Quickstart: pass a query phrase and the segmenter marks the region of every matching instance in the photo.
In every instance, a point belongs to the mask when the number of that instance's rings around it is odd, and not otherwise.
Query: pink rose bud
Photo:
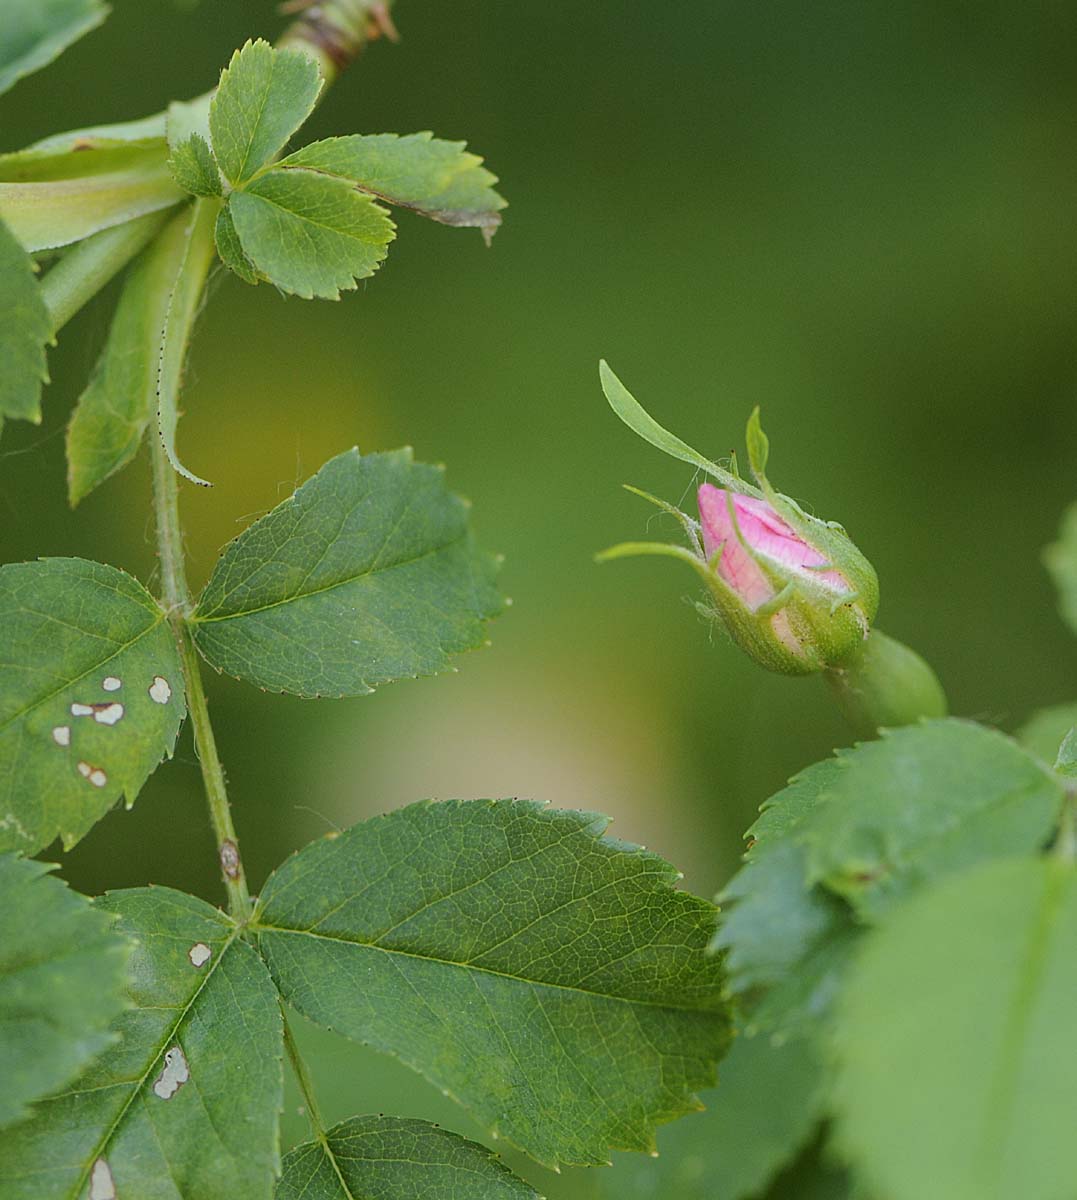
[[[622,543],[603,553],[603,560],[641,554],[664,554],[687,561],[704,579],[715,602],[711,611],[738,644],[761,665],[784,674],[803,674],[847,668],[862,654],[879,601],[878,582],[874,569],[840,526],[808,515],[796,502],[776,490],[765,475],[770,446],[755,409],[747,425],[747,449],[754,485],[739,475],[735,460],[728,469],[709,459],[655,422],[604,362],[599,368],[606,396],[617,415],[640,436],[670,456],[690,464],[719,483],[703,483],[698,492],[700,522],[663,501],[638,491],[680,522],[687,536],[688,545],[651,542]]]
[[[763,665],[784,673],[807,673],[836,665],[859,649],[869,630],[870,614],[859,589],[839,567],[838,560],[853,555],[864,561],[843,532],[807,517],[790,504],[785,518],[768,500],[705,483],[699,487],[698,498],[703,546],[718,614],[735,640]],[[842,554],[834,555],[836,539],[843,541]]]

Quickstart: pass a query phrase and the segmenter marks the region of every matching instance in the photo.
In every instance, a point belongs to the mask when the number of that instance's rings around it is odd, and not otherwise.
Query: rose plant
[[[536,1189],[485,1146],[428,1122],[377,1112],[329,1124],[293,1032],[294,1015],[402,1060],[471,1112],[483,1129],[545,1166],[606,1167],[614,1151],[645,1151],[585,1176],[588,1196],[718,1200],[758,1197],[789,1167],[800,1196],[878,1200],[1067,1200],[1077,1193],[1077,1158],[1069,1126],[1077,1095],[1072,1045],[1077,1038],[1077,704],[1036,713],[1015,737],[948,714],[944,690],[924,658],[876,628],[880,580],[850,535],[773,487],[758,410],[746,427],[749,476],[701,454],[654,421],[604,363],[600,379],[614,412],[645,440],[693,468],[698,508],[693,514],[631,487],[678,524],[680,541],[620,543],[599,559],[661,554],[688,563],[706,590],[698,609],[761,667],[790,677],[821,677],[860,741],[806,768],[764,806],[719,907],[678,888],[679,873],[655,853],[606,836],[606,818],[513,799],[421,800],[298,849],[251,893],[203,686],[202,663],[261,688],[315,699],[365,695],[397,679],[438,674],[484,641],[502,607],[494,558],[476,542],[467,505],[408,450],[342,452],[228,545],[198,593],[187,582],[180,489],[208,485],[178,453],[184,359],[210,280],[229,277],[303,298],[336,299],[376,272],[396,234],[395,210],[494,235],[506,205],[478,156],[429,134],[350,134],[292,146],[323,91],[370,41],[395,34],[387,0],[309,0],[274,45],[256,38],[234,51],[213,92],[128,123],[89,126],[0,154],[0,420],[40,421],[47,348],[74,314],[115,278],[120,290],[107,340],[67,427],[68,496],[73,506],[148,451],[160,572],[156,594],[119,568],[74,557],[0,566],[0,1200],[526,1200]],[[167,887],[136,887],[85,898],[66,887],[40,858],[68,850],[170,757],[184,721],[193,729],[225,906]],[[9,0],[0,14],[0,92],[44,65],[106,17],[104,0]],[[1077,511],[1045,558],[1077,632]],[[285,1059],[303,1099],[311,1137],[282,1156],[279,1127]]]

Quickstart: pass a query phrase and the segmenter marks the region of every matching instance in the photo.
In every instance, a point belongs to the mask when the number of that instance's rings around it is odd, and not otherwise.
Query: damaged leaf
[[[116,568],[79,559],[50,559],[0,567],[0,848],[35,853],[59,835],[68,849],[123,796],[131,806],[144,782],[165,755],[170,755],[185,711],[181,669],[173,636],[162,609],[136,580]],[[170,698],[161,704],[149,693],[156,675],[172,681]]]
[[[102,913],[115,914],[117,930],[133,940],[128,1008],[112,1026],[118,1040],[73,1086],[37,1106],[31,1119],[18,1127],[18,1136],[0,1140],[0,1192],[6,1200],[70,1200],[96,1194],[168,1200],[271,1200],[279,1162],[277,1120],[281,1102],[282,1021],[274,988],[256,952],[240,938],[232,921],[202,901],[164,887],[111,892],[96,903]],[[189,949],[198,943],[210,948],[211,958],[199,967],[190,962]]]

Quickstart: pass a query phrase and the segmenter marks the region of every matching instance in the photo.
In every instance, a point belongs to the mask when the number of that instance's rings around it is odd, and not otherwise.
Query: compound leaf
[[[25,1116],[27,1104],[66,1083],[116,1039],[108,1028],[123,1006],[129,944],[113,930],[110,916],[92,909],[88,901],[48,874],[51,866],[7,854],[0,856],[0,1073],[5,1085],[0,1093],[0,1126]]]
[[[967,721],[948,718],[886,732],[880,740],[862,745],[837,759],[840,768],[823,797],[796,832],[808,849],[810,875],[846,897],[862,915],[873,920],[922,883],[983,860],[1030,852],[1047,842],[1055,825],[1064,793],[1057,779],[1012,740],[995,731]]]
[[[365,455],[353,449],[334,458],[291,497],[245,531],[226,549],[206,586],[193,617],[193,633],[199,649],[214,667],[266,688],[307,696],[368,694],[377,684],[446,670],[450,655],[483,644],[485,620],[499,613],[502,603],[493,583],[496,562],[476,546],[467,524],[467,505],[447,491],[441,469],[412,461],[410,449]]]
[[[435,139],[429,131],[403,136],[388,134],[336,137],[312,143],[289,155],[279,164],[284,167],[303,167],[347,179],[360,189],[393,205],[405,207],[447,225],[477,227],[491,237],[501,222],[500,211],[507,203],[493,188],[498,179],[482,165],[482,158],[466,151],[466,143]]]
[[[200,309],[207,277],[215,256],[213,233],[218,209],[217,202],[212,199],[198,199],[180,218],[183,223],[175,255],[169,257],[176,268],[159,339],[160,349],[156,382],[158,431],[170,463],[177,472],[192,482],[207,487],[209,483],[187,469],[178,458],[175,444],[179,415],[179,396],[189,344],[195,321]]]
[[[536,1192],[501,1163],[495,1154],[482,1146],[425,1121],[385,1116],[359,1116],[343,1121],[327,1131],[325,1143],[310,1142],[299,1145],[286,1156],[274,1200],[416,1200],[417,1196],[458,1200],[540,1200]]]
[[[1044,550],[1044,561],[1053,579],[1059,594],[1059,607],[1063,618],[1073,631],[1077,633],[1077,504],[1073,504],[1066,512],[1061,525],[1059,540]]]
[[[696,1107],[695,1089],[713,1082],[713,1068],[728,1040],[728,1021],[720,998],[721,962],[703,953],[716,916],[710,904],[675,890],[676,872],[654,854],[601,837],[608,821],[594,814],[551,810],[520,800],[414,804],[307,847],[277,871],[266,884],[254,920],[260,948],[283,995],[308,1018],[401,1058],[470,1108],[485,1125],[545,1164],[605,1162],[608,1147],[648,1151],[654,1144],[653,1127]]]
[[[176,183],[189,193],[198,196],[221,196],[222,187],[218,169],[210,147],[198,133],[192,133],[173,148],[169,161],[169,166]]]
[[[48,381],[45,345],[52,337],[52,321],[35,277],[31,260],[7,226],[0,220],[0,363],[0,427],[6,417],[20,418],[39,423],[41,418],[40,399],[42,384]]]
[[[720,1086],[701,1095],[707,1109],[680,1120],[659,1135],[660,1155],[655,1159],[620,1159],[611,1170],[599,1173],[599,1196],[617,1200],[629,1196],[645,1200],[732,1200],[761,1196],[768,1182],[804,1145],[821,1117],[825,1077],[818,1053],[809,1041],[799,1039],[775,1046],[767,1036],[739,1036],[722,1062]]]
[[[1072,1133],[1072,1114],[1077,1106],[1077,1082],[1072,1048],[1077,1038],[1077,957],[1077,878],[1072,864],[1053,860],[1018,859],[979,865],[921,893],[896,910],[882,928],[867,940],[847,984],[837,1023],[838,1071],[835,1092],[838,1144],[862,1172],[870,1194],[906,1200],[1054,1200],[1071,1195],[1077,1171],[1077,1148]]]
[[[157,137],[135,140],[90,137],[60,146],[25,150],[0,156],[0,216],[28,252],[59,247],[85,238],[96,232],[176,204],[187,197],[174,182],[168,168],[166,142]]]
[[[0,93],[5,92],[23,77],[49,64],[74,42],[101,24],[108,15],[109,7],[101,0],[5,0],[0,18]]]
[[[229,198],[228,205],[242,249],[256,269],[282,290],[307,298],[339,299],[340,291],[354,289],[358,280],[372,275],[383,261],[396,229],[382,207],[346,180],[308,170],[276,168],[266,172]]]
[[[32,1118],[0,1143],[0,1191],[6,1200],[80,1200],[84,1197],[153,1200],[270,1200],[279,1163],[277,1120],[282,1098],[280,1009],[274,988],[260,959],[228,918],[198,899],[166,888],[143,888],[111,893],[97,902],[101,910],[118,916],[117,929],[136,943],[131,960],[130,1008],[116,1021],[117,1047],[103,1055],[70,1089],[38,1105]]]
[[[314,60],[298,49],[277,50],[259,38],[235,52],[228,67],[222,72],[219,86],[210,106],[209,125],[215,155],[226,178],[235,186],[240,186],[274,158],[311,112],[323,84]]]
[[[107,341],[91,379],[80,399],[67,431],[68,487],[72,506],[133,458],[156,408],[159,365],[172,292],[187,254],[191,213],[183,212],[174,217],[133,265],[125,281]]]
[[[51,559],[0,567],[0,848],[34,853],[59,835],[68,849],[122,796],[130,807],[146,778],[173,747],[185,711],[181,669],[173,637],[161,608],[137,581],[116,568],[79,559]]]

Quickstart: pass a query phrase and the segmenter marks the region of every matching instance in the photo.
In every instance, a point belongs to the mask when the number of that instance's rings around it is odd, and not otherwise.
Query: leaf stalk
[[[240,923],[249,920],[252,908],[231,814],[223,768],[219,757],[202,679],[200,661],[188,624],[191,601],[186,575],[178,496],[178,477],[170,465],[161,438],[151,435],[152,486],[164,602],[177,643],[183,671],[188,710],[204,785],[210,818],[216,840],[223,881],[227,892],[229,911]]]

